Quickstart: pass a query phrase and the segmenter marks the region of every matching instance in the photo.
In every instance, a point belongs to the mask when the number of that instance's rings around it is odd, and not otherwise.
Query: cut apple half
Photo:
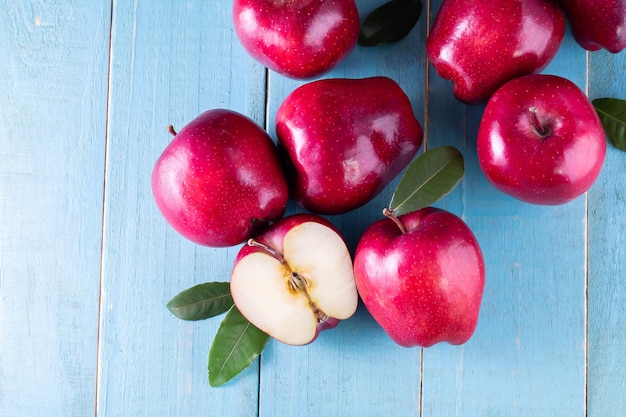
[[[295,215],[300,219],[287,219],[285,223],[278,222],[257,238],[251,239],[238,256],[231,278],[231,292],[237,308],[251,323],[277,340],[290,345],[303,345],[312,342],[321,330],[334,327],[339,321],[351,317],[357,309],[358,295],[355,284],[351,257],[343,239],[333,228],[317,221],[308,220],[316,217]]]

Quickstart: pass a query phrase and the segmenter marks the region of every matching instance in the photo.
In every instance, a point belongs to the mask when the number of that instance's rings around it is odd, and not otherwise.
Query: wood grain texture
[[[103,278],[97,412],[102,416],[172,416],[195,415],[236,416],[257,414],[258,368],[253,366],[225,388],[209,389],[207,370],[209,346],[221,320],[216,319],[199,322],[182,322],[168,312],[164,304],[179,292],[201,282],[228,280],[237,248],[217,250],[198,246],[182,238],[166,223],[154,203],[150,183],[151,168],[172,138],[165,128],[171,123],[178,130],[206,109],[219,107],[234,109],[263,123],[265,80],[263,68],[251,61],[239,46],[232,30],[229,2],[184,1],[132,2],[114,2],[112,35],[108,142],[107,151]]]
[[[426,148],[454,144],[465,156],[466,174],[458,189],[436,205],[461,216],[476,233],[487,262],[487,282],[477,331],[467,345],[404,349],[394,344],[361,305],[354,316],[306,347],[291,347],[272,340],[259,360],[223,388],[209,388],[207,376],[208,351],[220,319],[184,323],[169,313],[164,305],[180,291],[206,281],[227,281],[238,248],[208,249],[185,240],[166,223],[154,203],[150,187],[151,167],[172,138],[166,131],[168,123],[180,128],[204,110],[227,107],[252,117],[274,137],[274,115],[283,98],[304,81],[294,81],[265,70],[243,51],[231,26],[231,0],[173,0],[93,2],[28,0],[14,3],[0,0],[0,235],[0,417],[47,416],[407,416],[618,416],[626,414],[626,290],[624,197],[626,154],[609,146],[602,174],[588,194],[562,207],[541,207],[519,202],[496,191],[482,175],[475,153],[475,139],[484,106],[464,106],[453,97],[450,82],[440,79],[425,57],[425,39],[441,1],[423,1],[424,11],[416,28],[400,43],[371,48],[357,47],[347,60],[325,77],[390,76],[406,91],[426,132]],[[626,53],[584,52],[568,33],[558,55],[545,72],[565,76],[589,92],[590,97],[626,97]],[[381,209],[389,202],[398,177],[377,199],[349,214],[329,217],[343,233],[352,252],[366,227],[381,216]],[[383,0],[356,0],[362,19]],[[291,203],[287,213],[302,211]]]
[[[323,332],[314,343],[301,347],[293,347],[272,341],[262,356],[260,390],[260,416],[370,416],[385,415],[418,416],[420,403],[420,381],[421,349],[406,349],[394,344],[361,305],[356,314],[331,331]],[[410,98],[417,118],[422,124],[424,117],[424,55],[426,20],[422,20],[407,38],[395,44],[369,48],[357,46],[348,58],[323,78],[362,78],[379,75],[385,75],[395,80]],[[353,254],[359,237],[372,222],[382,217],[382,209],[388,205],[399,177],[374,200],[362,207],[345,215],[327,216],[338,228],[346,240]],[[268,129],[275,139],[275,113],[286,96],[305,81],[294,81],[270,72],[268,106]],[[375,1],[358,1],[357,5],[362,19],[381,2]],[[291,207],[289,213],[300,211],[298,207]]]
[[[99,289],[106,108],[106,94],[110,8],[106,1],[94,1],[87,5],[75,1],[43,2],[2,2],[0,17],[0,167],[0,413],[3,417],[42,416],[85,416],[93,413],[95,401],[97,328]]]
[[[588,306],[588,416],[593,417],[626,414],[626,331],[626,264],[624,260],[626,256],[626,220],[624,213],[626,190],[626,153],[615,148],[608,142],[606,160],[599,179],[589,192],[589,210],[588,229],[589,251]],[[590,68],[589,94],[592,99],[610,97],[626,100],[626,53],[613,54],[602,51],[589,54]]]
[[[460,148],[465,156],[466,173],[460,187],[440,204],[463,218],[476,234],[484,253],[487,273],[485,290],[478,327],[474,336],[467,344],[459,347],[443,345],[424,350],[423,393],[423,416],[529,416],[584,416],[585,366],[585,310],[584,305],[586,248],[585,231],[586,199],[582,197],[567,205],[556,207],[541,207],[520,202],[499,192],[489,184],[479,167],[475,151],[477,133],[484,106],[466,106],[456,102],[451,93],[451,83],[442,81],[433,70],[429,72],[428,129],[429,146],[452,144]],[[585,53],[575,45],[568,33],[559,53],[544,72],[565,76],[581,86],[585,86]],[[439,2],[431,2],[431,20],[437,11]]]

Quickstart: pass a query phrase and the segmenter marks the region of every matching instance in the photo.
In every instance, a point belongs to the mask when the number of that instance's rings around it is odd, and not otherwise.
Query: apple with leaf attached
[[[336,214],[345,213],[363,205],[379,194],[413,159],[422,143],[423,131],[414,114],[410,100],[398,84],[388,77],[377,76],[360,79],[339,78],[319,80],[302,85],[289,94],[279,106],[276,116],[276,131],[278,139],[278,147],[286,166],[286,174],[292,196],[296,202],[309,211],[324,214]]]
[[[313,342],[321,331],[335,328],[340,321],[350,318],[357,310],[358,298],[354,277],[352,259],[342,236],[331,222],[315,214],[301,213],[282,218],[244,244],[236,257],[229,282],[207,282],[184,290],[168,302],[167,307],[177,317],[184,320],[202,320],[226,313],[210,348],[208,369],[210,386],[220,386],[233,378],[253,362],[264,349],[271,337],[289,345],[303,345]]]
[[[329,71],[346,58],[357,44],[360,26],[358,11],[354,0],[289,0],[285,1],[265,0],[233,0],[233,20],[236,33],[244,49],[259,62],[273,71],[292,78],[303,79],[317,77]]]
[[[288,198],[288,189],[274,142],[264,130],[248,117],[234,111],[222,109],[212,109],[201,114],[177,132],[170,126],[173,138],[155,163],[152,174],[152,191],[158,207],[169,224],[183,236],[198,244],[214,247],[232,246],[243,242],[284,214]]]
[[[428,151],[414,161],[403,176],[388,207],[383,210],[386,217],[374,223],[364,232],[357,245],[354,262],[354,271],[357,288],[364,305],[393,341],[404,347],[417,346],[428,347],[441,342],[457,345],[467,342],[473,334],[477,325],[485,279],[485,267],[481,249],[475,236],[465,222],[453,213],[429,206],[454,188],[462,176],[464,168],[462,155],[453,147],[440,147]]]
[[[465,343],[476,327],[484,283],[484,263],[476,238],[461,219],[449,212],[427,207],[453,190],[463,174],[463,156],[453,147],[441,147],[428,151],[411,163],[397,187],[385,219],[375,223],[365,231],[358,245],[353,261],[340,233],[330,221],[315,214],[301,213],[283,218],[249,240],[240,250],[235,260],[230,282],[212,282],[198,285],[180,293],[167,304],[171,312],[183,320],[201,320],[227,312],[213,341],[209,355],[209,381],[212,386],[219,386],[229,381],[250,365],[263,350],[271,337],[288,344],[301,345],[313,342],[321,331],[332,328],[355,313],[360,293],[366,307],[392,339],[404,346],[429,346],[438,342]]]

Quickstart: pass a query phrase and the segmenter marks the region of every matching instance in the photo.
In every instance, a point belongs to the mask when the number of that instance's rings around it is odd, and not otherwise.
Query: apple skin
[[[376,321],[397,344],[406,347],[417,346],[428,347],[441,342],[457,345],[465,343],[473,334],[477,324],[485,281],[485,267],[482,253],[476,238],[468,226],[457,216],[444,210],[428,207],[397,217],[405,229],[404,234],[392,219],[386,218],[373,223],[363,234],[357,246],[354,262],[354,271],[357,288],[364,305]]]
[[[571,201],[588,190],[599,175],[605,158],[606,148],[606,139],[603,127],[593,106],[581,89],[569,80],[558,76],[542,74],[534,74],[515,79],[502,86],[489,100],[480,123],[477,138],[477,150],[479,163],[488,180],[499,190],[525,202],[546,205],[558,205]]]
[[[426,47],[428,58],[441,77],[452,81],[454,94],[457,99],[467,104],[481,104],[487,101],[496,89],[511,79],[524,75],[542,71],[555,56],[563,40],[566,24],[564,14],[556,2],[548,0],[503,0],[495,1],[473,0],[445,0],[441,6],[427,40]]]
[[[338,229],[327,219],[311,213],[298,213],[280,219],[243,246],[236,257],[230,282],[232,295],[236,306],[251,323],[281,342],[292,345],[305,345],[315,341],[320,332],[336,327],[340,321],[350,318],[357,309],[358,295],[355,284],[351,257],[344,240]],[[300,236],[288,235],[293,232],[303,234],[301,227],[308,223],[318,224],[324,226],[326,239],[313,242],[298,242],[295,255],[293,249],[295,240]],[[288,277],[292,271],[300,274],[310,281],[310,302],[303,299],[302,294],[297,295],[293,288],[288,290]],[[273,276],[264,275],[262,264],[273,261],[276,265],[275,257],[282,263]],[[273,300],[263,296],[270,286],[284,292],[283,297]],[[240,267],[253,256],[259,254],[264,255],[265,261],[261,262],[257,257],[252,266],[244,266],[250,273],[242,273]],[[262,318],[254,316],[271,309],[275,310],[280,314]],[[330,314],[311,323],[312,316],[323,310]],[[310,256],[314,252],[323,253],[321,259]],[[285,247],[287,239],[292,246],[290,251]],[[257,285],[257,288],[245,288]]]
[[[349,79],[341,78],[318,80],[301,86],[292,92],[281,104],[276,115],[276,132],[279,140],[278,146],[286,166],[285,170],[293,199],[309,211],[324,214],[338,214],[347,212],[363,205],[380,193],[414,157],[421,145],[423,136],[422,127],[416,119],[409,99],[397,83],[389,78],[380,76],[360,79]]]
[[[253,121],[247,117],[231,110],[213,109],[199,115],[176,134],[156,162],[152,174],[152,192],[158,207],[169,224],[184,237],[198,244],[214,247],[226,247],[241,243],[284,214],[288,198],[288,187],[280,163],[276,146],[267,133]]]
[[[348,56],[357,44],[360,27],[359,15],[354,0],[233,0],[233,18],[235,31],[244,49],[256,60],[273,71],[294,79],[307,79],[317,77],[329,71]]]
[[[612,53],[618,53],[626,48],[626,0],[561,0],[560,3],[570,23],[574,39],[585,49],[593,52],[603,48]]]

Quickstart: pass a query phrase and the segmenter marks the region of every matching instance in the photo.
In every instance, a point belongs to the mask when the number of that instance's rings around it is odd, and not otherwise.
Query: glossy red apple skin
[[[605,158],[606,148],[606,137],[601,123],[591,103],[581,89],[568,79],[552,75],[534,74],[513,80],[501,87],[490,99],[485,109],[479,128],[477,140],[477,149],[480,166],[488,179],[497,189],[520,200],[534,204],[555,205],[567,203],[587,191],[599,175]]]
[[[441,77],[452,81],[454,95],[464,103],[477,104],[486,102],[496,89],[511,79],[524,75],[542,71],[555,56],[563,40],[566,24],[564,14],[556,2],[548,0],[503,0],[495,1],[473,0],[445,0],[440,7],[426,44],[428,58]]]
[[[171,226],[189,240],[202,245],[214,247],[225,247],[239,244],[284,214],[288,197],[288,188],[280,163],[276,147],[269,135],[253,121],[244,115],[229,110],[214,109],[202,113],[179,131],[157,160],[152,173],[152,189],[157,206]]]
[[[283,101],[276,114],[276,129],[281,153],[285,156],[287,177],[294,200],[309,211],[325,214],[338,214],[347,212],[363,205],[378,195],[391,180],[413,159],[422,143],[423,131],[413,112],[410,100],[396,82],[386,77],[371,77],[362,79],[328,79],[311,82],[296,89]]]
[[[357,246],[354,262],[355,281],[361,298],[367,310],[396,344],[406,347],[417,346],[428,347],[441,342],[457,345],[465,343],[473,334],[477,325],[485,280],[485,267],[482,252],[477,240],[470,228],[456,215],[440,209],[428,207],[398,218],[407,230],[404,234],[390,218],[382,219],[374,223],[364,232]]]
[[[603,48],[612,53],[618,53],[626,48],[626,0],[561,0],[560,3],[570,23],[572,33],[576,41],[584,48],[591,51],[596,51]]]
[[[296,79],[307,79],[317,77],[329,71],[346,58],[356,46],[360,28],[359,16],[354,0],[234,0],[233,7],[234,26],[238,37],[245,50],[256,60],[275,72]]]

